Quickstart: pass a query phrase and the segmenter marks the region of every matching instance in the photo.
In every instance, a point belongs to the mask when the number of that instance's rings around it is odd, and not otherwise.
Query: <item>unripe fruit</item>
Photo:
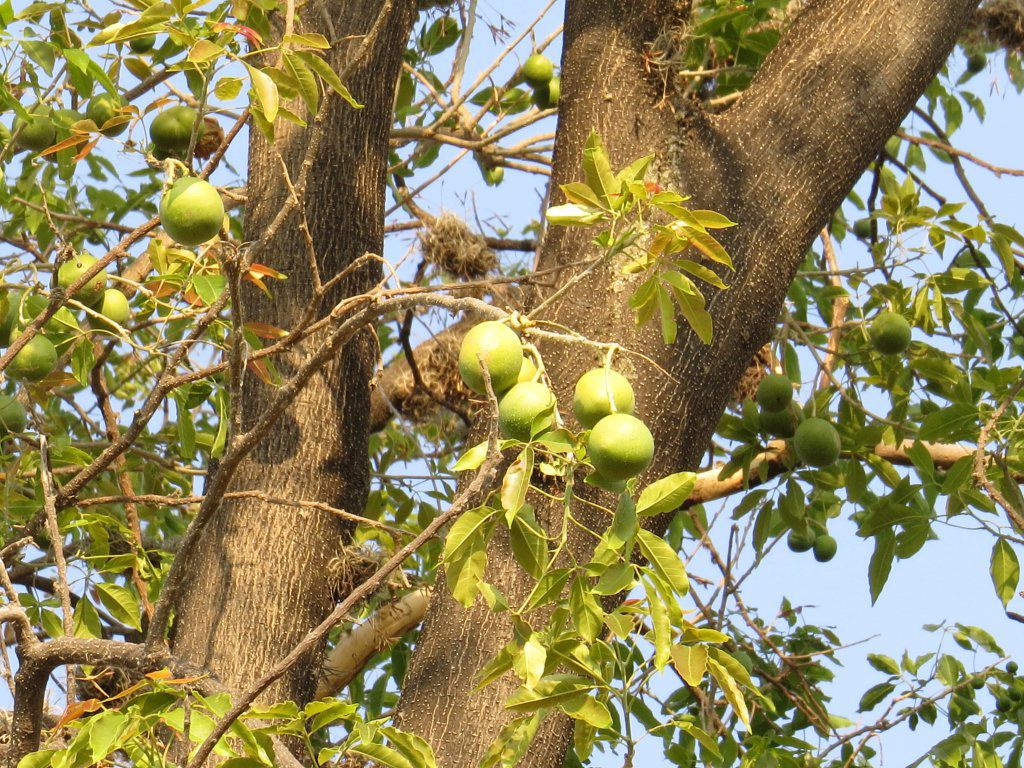
[[[56,143],[56,128],[50,118],[50,110],[45,107],[38,107],[27,122],[23,121],[17,117],[14,122],[14,131],[21,127],[20,132],[15,139],[15,143],[18,147],[35,151],[41,151]]]
[[[603,478],[614,481],[625,480],[639,474],[651,464],[654,452],[654,441],[650,431],[642,421],[630,414],[616,413],[602,418],[593,428],[586,443],[589,459],[597,471]]]
[[[179,105],[163,111],[154,118],[150,126],[150,137],[157,149],[166,154],[184,154],[188,148],[197,117],[197,112],[190,107]],[[204,129],[203,124],[200,120],[199,127],[200,135]]]
[[[1006,670],[1009,674],[1014,675],[1018,672],[1018,665],[1015,661],[1011,661],[1007,662],[1006,666]]]
[[[770,374],[762,379],[757,388],[755,397],[758,404],[763,409],[767,411],[778,412],[787,408],[792,400],[793,388],[788,377],[780,374]]]
[[[552,424],[555,399],[551,391],[542,383],[529,381],[514,384],[500,400],[498,412],[498,425],[500,433],[507,438],[529,442],[533,435],[546,429]]]
[[[852,230],[855,236],[862,239],[868,239],[871,235],[871,219],[860,219],[854,222]]]
[[[973,74],[977,74],[985,69],[987,62],[987,56],[983,53],[979,52],[968,56],[966,68],[969,73]]]
[[[160,219],[165,232],[178,243],[187,246],[195,246],[205,242],[216,236],[223,226],[225,211],[219,194],[215,188],[206,181],[192,177],[185,177],[177,180],[163,196],[160,205]]]
[[[839,457],[841,446],[840,437],[834,427],[828,422],[819,418],[808,418],[797,427],[794,437],[794,446],[797,456],[802,463],[816,467],[823,467],[833,464]]]
[[[877,316],[870,327],[869,334],[870,339],[875,349],[884,354],[896,355],[904,352],[908,347],[911,341],[911,327],[904,317],[894,312],[884,311]]]
[[[24,409],[18,401],[12,396],[0,394],[0,430],[4,433],[19,433],[24,431],[27,423],[27,415]]]
[[[131,316],[131,311],[128,299],[122,291],[108,287],[104,293],[103,299],[99,307],[100,314],[114,323],[122,326],[128,321]]]
[[[552,79],[554,72],[554,67],[552,61],[542,54],[532,54],[524,63],[521,70],[524,79],[532,86],[536,88],[548,84]]]
[[[500,166],[491,166],[493,167],[482,168],[483,179],[488,186],[497,186],[503,181],[504,173],[504,167]]]
[[[523,348],[518,335],[508,326],[496,321],[485,321],[474,326],[464,337],[460,348],[459,359],[459,369],[461,377],[469,389],[479,394],[486,394],[486,386],[478,355],[482,355],[491,379],[491,385],[496,395],[506,391],[516,383],[523,361]]]
[[[1002,713],[1008,713],[1013,707],[1013,703],[1007,696],[1002,696],[997,699],[996,706],[997,710]]]
[[[129,41],[129,46],[132,51],[136,53],[144,53],[153,49],[156,42],[156,35],[148,35],[134,38]]]
[[[815,538],[811,532],[804,530],[803,531],[794,529],[790,531],[787,537],[787,545],[790,550],[794,552],[800,553],[808,551],[814,546]]]
[[[777,412],[765,410],[760,411],[759,416],[760,430],[769,436],[787,439],[794,435],[798,420],[790,407]]]
[[[53,342],[60,352],[64,346],[77,336],[79,329],[75,316],[67,306],[62,306],[43,324],[42,331],[49,340]],[[10,300],[13,304],[13,312],[11,340],[18,335],[13,329],[21,323],[27,324],[33,320],[48,306],[49,298],[39,294],[31,294],[23,299],[21,293],[13,295]]]
[[[552,109],[558,105],[560,98],[560,77],[554,76],[547,84],[537,87],[533,93],[533,100],[535,105],[541,110]]]
[[[813,545],[814,556],[817,561],[822,563],[830,561],[835,555],[837,551],[837,542],[833,537],[827,534],[818,535],[814,540]]]
[[[537,374],[538,370],[531,357],[527,355],[525,355],[522,362],[519,374],[518,373],[517,382],[521,382],[532,381]]]
[[[584,373],[577,382],[574,390],[573,411],[577,419],[584,428],[592,428],[603,418],[613,413],[632,414],[635,406],[634,392],[629,382],[622,374],[610,369],[598,368]]]
[[[89,254],[74,254],[70,259],[62,264],[58,271],[58,284],[65,290],[99,260]],[[102,301],[107,281],[107,273],[102,270],[75,292],[73,298],[92,307]]]
[[[982,689],[985,684],[985,679],[978,677],[972,679],[971,685],[973,689],[978,690]]]
[[[129,125],[125,122],[119,122],[103,130],[104,125],[111,120],[122,116],[120,109],[123,105],[120,99],[109,94],[104,93],[94,97],[90,100],[85,115],[88,119],[92,120],[105,136],[111,137],[119,135],[125,131]]]
[[[54,370],[58,355],[52,342],[44,336],[38,335],[31,338],[26,345],[19,350],[9,362],[6,371],[12,379],[36,382],[42,380]]]
[[[1015,688],[1009,690],[1008,695],[1011,700],[1015,702],[1020,702],[1024,696],[1020,690]]]

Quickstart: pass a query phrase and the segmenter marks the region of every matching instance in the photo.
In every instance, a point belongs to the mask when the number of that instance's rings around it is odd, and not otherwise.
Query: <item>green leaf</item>
[[[443,558],[447,560],[456,557],[468,545],[469,541],[480,533],[491,518],[496,514],[496,510],[485,507],[478,507],[465,512],[453,523],[445,540]]]
[[[593,684],[584,678],[565,674],[554,674],[543,678],[532,689],[524,686],[516,690],[505,702],[505,709],[516,712],[534,712],[559,706],[564,703],[579,699],[593,688]]]
[[[207,39],[199,39],[188,53],[187,60],[193,63],[205,63],[223,54],[225,50],[223,47]]]
[[[257,102],[264,118],[267,122],[272,124],[276,118],[279,110],[280,98],[277,86],[273,79],[267,74],[261,70],[246,63],[246,66]]]
[[[573,719],[585,722],[596,728],[609,728],[612,724],[612,718],[606,705],[590,695],[581,696],[578,700],[570,700],[561,704],[559,708]]]
[[[320,78],[328,87],[354,108],[361,109],[363,105],[356,101],[347,88],[325,60],[310,52],[298,52],[297,54]]]
[[[508,519],[522,508],[525,503],[533,472],[534,462],[534,450],[527,445],[509,467],[503,477],[500,493],[500,501]]]
[[[881,654],[869,653],[867,656],[868,663],[875,669],[886,674],[899,675],[900,671],[899,666],[895,660],[890,657]]]
[[[716,757],[720,759],[722,757],[717,745],[712,736],[693,723],[681,720],[675,720],[673,724],[696,740],[707,750]]]
[[[376,763],[389,768],[419,768],[395,749],[379,743],[362,743],[348,748],[347,752],[368,758]]]
[[[531,715],[515,718],[501,730],[495,740],[490,746],[481,761],[480,768],[513,768],[525,755],[543,717],[543,713],[539,712]]]
[[[709,671],[721,687],[726,698],[749,732],[750,727],[749,714],[745,700],[735,680],[723,666],[714,660],[709,658],[707,662]]]
[[[685,232],[685,236],[689,239],[691,244],[711,260],[724,265],[731,269],[735,269],[731,258],[719,241],[709,234],[694,229],[686,228]]]
[[[918,438],[923,441],[944,439],[955,441],[974,438],[978,430],[979,413],[976,406],[961,403],[952,405],[930,414],[923,419],[918,434]]]
[[[102,604],[113,617],[126,625],[135,629],[141,629],[139,614],[140,610],[139,601],[131,590],[126,587],[117,584],[106,582],[97,582],[93,585]]]
[[[545,215],[549,223],[556,225],[568,226],[573,225],[589,225],[601,220],[605,214],[599,209],[595,209],[574,203],[568,203],[548,208]]]
[[[685,596],[690,588],[685,568],[677,553],[662,539],[649,531],[642,528],[637,531],[637,543],[643,556],[657,575],[665,581],[679,596]]]
[[[673,665],[685,682],[691,686],[695,687],[700,685],[707,670],[708,653],[705,645],[674,645],[671,649],[671,656]]]
[[[1003,538],[999,538],[993,547],[990,565],[990,573],[996,593],[1005,608],[1016,593],[1020,577],[1020,570],[1018,558],[1010,544]]]
[[[118,737],[127,717],[124,712],[109,710],[89,718],[89,744],[93,761],[98,764],[114,749],[118,741]]]
[[[547,541],[544,533],[537,522],[533,510],[528,506],[524,506],[512,520],[509,531],[511,548],[516,561],[528,574],[538,579],[543,575],[547,567],[548,557]]]
[[[680,507],[692,491],[697,476],[691,472],[680,472],[665,477],[649,485],[642,491],[636,506],[636,514],[640,517],[648,517],[670,512]]]
[[[524,645],[521,657],[522,658],[521,671],[527,687],[535,687],[542,677],[547,659],[547,650],[538,638],[537,634],[533,633]]]
[[[478,469],[486,459],[488,447],[488,442],[484,441],[468,449],[456,462],[452,468],[453,473]]]
[[[599,636],[603,622],[604,612],[598,603],[596,598],[587,585],[585,579],[577,576],[571,585],[569,602],[570,610],[574,622],[581,636],[589,642],[593,642]]]
[[[863,712],[869,711],[890,695],[894,691],[895,687],[894,683],[884,682],[875,685],[868,689],[862,696],[859,704],[858,711]]]
[[[224,76],[219,79],[214,88],[214,95],[219,99],[226,101],[234,100],[240,93],[243,82],[241,78],[230,76]]]
[[[877,534],[875,542],[875,548],[870,560],[868,569],[869,585],[872,603],[876,602],[889,576],[896,551],[896,538],[891,530],[886,530]]]
[[[606,207],[614,207],[619,201],[619,194],[620,188],[612,171],[607,154],[596,131],[592,130],[587,139],[584,147],[582,164],[587,185],[604,202]]]

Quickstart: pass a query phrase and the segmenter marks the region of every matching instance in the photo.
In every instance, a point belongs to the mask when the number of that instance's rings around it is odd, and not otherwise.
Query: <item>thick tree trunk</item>
[[[175,654],[212,671],[224,684],[241,688],[283,656],[333,608],[334,597],[326,566],[344,542],[347,527],[334,516],[253,500],[226,502],[209,526],[191,562],[192,575],[179,600],[173,638]],[[343,69],[380,16],[384,27],[346,85],[366,107],[357,111],[334,96],[322,128],[325,134],[314,157],[304,209],[321,276],[325,282],[366,252],[381,253],[388,135],[392,118],[393,90],[416,11],[414,0],[326,0],[301,7],[302,29],[321,32],[337,43],[328,60],[337,72]],[[312,380],[265,440],[239,468],[232,489],[256,489],[289,500],[316,500],[340,508],[362,510],[368,488],[368,382],[377,360],[373,338],[347,346],[341,355]],[[272,281],[273,299],[246,285],[242,309],[244,322],[257,321],[285,329],[294,328],[313,300],[313,275],[297,212],[287,220],[256,259],[288,275],[287,281]],[[288,193],[282,178],[279,151],[294,182],[313,133],[280,120],[274,148],[253,128],[250,144],[245,240],[258,241],[284,204]],[[316,684],[319,658],[310,658],[267,691],[266,700],[308,700]],[[241,411],[243,429],[259,418],[274,390],[250,373],[245,376]],[[326,297],[322,308],[374,286],[380,273],[376,266],[358,270]],[[313,338],[275,363],[285,378],[319,341]]]
[[[648,478],[697,466],[730,395],[754,352],[770,338],[788,287],[813,238],[943,64],[977,0],[818,0],[809,4],[743,96],[725,115],[713,118],[678,104],[676,115],[662,103],[663,87],[644,67],[644,44],[682,20],[690,4],[676,0],[568,0],[563,61],[563,90],[553,183],[582,179],[580,155],[587,133],[596,128],[618,166],[649,152],[657,153],[656,182],[694,196],[691,206],[721,211],[740,224],[722,237],[738,268],[727,280],[732,288],[709,296],[715,337],[709,346],[683,330],[676,346],[664,345],[656,328],[636,328],[627,300],[636,285],[612,266],[583,280],[545,316],[597,340],[616,341],[649,357],[669,375],[635,357],[625,357],[637,396],[638,411],[655,434],[657,453]],[[400,725],[429,739],[442,766],[474,765],[509,717],[502,703],[517,683],[508,676],[473,694],[473,675],[512,637],[509,621],[478,603],[467,611],[450,598],[441,584],[432,600],[421,640],[406,679],[399,713]],[[569,402],[577,375],[599,362],[587,349],[559,345],[542,350],[562,403]],[[596,256],[589,231],[552,229],[539,268],[546,269]],[[488,579],[514,599],[523,596],[533,584],[514,562],[505,541],[497,537],[489,552]],[[524,765],[559,766],[572,733],[568,718],[549,717]],[[584,553],[587,542],[572,542]]]

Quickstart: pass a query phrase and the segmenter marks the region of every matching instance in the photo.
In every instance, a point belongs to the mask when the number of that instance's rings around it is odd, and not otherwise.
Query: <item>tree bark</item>
[[[711,117],[681,103],[668,110],[662,82],[646,70],[643,45],[685,19],[689,3],[568,0],[562,63],[563,90],[552,183],[582,179],[581,150],[591,128],[598,131],[618,167],[646,153],[656,153],[655,182],[693,196],[689,206],[719,211],[740,224],[721,237],[737,265],[727,292],[706,291],[715,328],[712,343],[706,346],[682,326],[678,343],[667,347],[654,327],[636,328],[627,300],[637,284],[612,265],[585,278],[544,316],[596,340],[615,341],[652,359],[657,367],[631,357],[623,368],[636,390],[638,414],[650,425],[658,449],[647,479],[698,466],[728,399],[751,357],[771,336],[787,290],[811,242],[941,66],[976,5],[976,0],[821,0],[809,3],[738,102],[722,116]],[[442,583],[431,601],[419,646],[410,665],[398,714],[401,726],[429,739],[443,767],[475,764],[510,716],[502,704],[517,682],[509,675],[474,694],[472,676],[512,638],[509,621],[479,603],[467,610],[451,599]],[[578,347],[548,345],[542,351],[561,403],[568,403],[577,376],[600,361]],[[546,269],[597,256],[588,230],[552,228],[538,267]],[[569,718],[548,717],[523,765],[540,768],[560,765],[572,734]],[[488,579],[515,601],[533,585],[515,563],[505,540],[497,535],[489,551]],[[581,508],[582,521],[603,530],[607,523]],[[585,562],[589,542],[571,541]],[[654,520],[651,527],[661,533],[667,520]]]
[[[361,40],[381,18],[380,33],[346,84],[365,108],[356,110],[334,96],[321,127],[307,130],[279,120],[274,148],[255,128],[251,131],[245,240],[258,241],[288,199],[278,151],[294,183],[315,129],[326,132],[315,154],[303,208],[323,281],[329,280],[365,253],[382,251],[386,160],[395,84],[416,12],[415,0],[324,0],[301,8],[302,29],[320,32],[335,42],[328,63],[340,72],[358,51]],[[243,688],[258,672],[268,669],[329,613],[334,603],[334,586],[327,577],[327,564],[344,542],[349,526],[329,514],[281,506],[254,499],[225,501],[197,548],[190,566],[192,577],[180,596],[172,635],[175,654],[211,671],[229,688]],[[375,339],[368,333],[312,379],[298,399],[279,420],[272,433],[239,468],[231,488],[235,490],[260,489],[282,498],[316,500],[340,508],[362,511],[368,489],[369,379],[376,365]],[[292,214],[256,258],[289,276],[274,284],[272,300],[248,285],[243,293],[242,319],[292,329],[314,301],[313,272],[297,212]],[[265,699],[307,701],[314,691],[319,667],[318,652],[265,692]],[[240,400],[243,430],[260,417],[274,390],[251,373],[246,373]],[[329,308],[342,297],[365,292],[379,280],[379,266],[358,269],[326,296],[320,309]],[[319,342],[315,336],[275,362],[285,378]]]

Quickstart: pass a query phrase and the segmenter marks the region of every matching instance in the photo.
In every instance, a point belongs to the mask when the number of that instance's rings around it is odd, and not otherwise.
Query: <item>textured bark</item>
[[[636,328],[627,300],[637,282],[611,268],[590,275],[545,315],[594,339],[619,342],[648,356],[670,375],[632,357],[624,369],[636,389],[638,411],[654,432],[657,450],[648,478],[697,467],[729,397],[752,355],[771,337],[787,289],[809,245],[887,138],[893,133],[949,53],[977,3],[973,0],[825,0],[809,3],[740,100],[721,117],[663,108],[661,85],[645,71],[642,46],[681,18],[688,4],[568,0],[565,30],[563,86],[553,179],[556,184],[583,178],[579,155],[589,130],[597,129],[617,166],[649,152],[657,153],[656,180],[664,186],[694,195],[690,206],[718,210],[741,224],[722,236],[738,267],[727,292],[708,292],[715,328],[710,346],[682,329],[676,346],[664,346],[656,327]],[[509,718],[502,703],[516,684],[510,675],[473,694],[473,674],[512,637],[508,619],[478,604],[466,611],[448,597],[443,585],[436,590],[406,681],[399,711],[400,725],[429,739],[442,766],[473,765]],[[599,362],[588,350],[562,345],[541,350],[563,403],[580,373]],[[588,230],[553,228],[538,266],[544,270],[595,255]],[[572,732],[567,718],[549,716],[523,765],[560,766]],[[522,597],[533,584],[514,562],[505,541],[498,536],[489,551],[488,579],[514,599]],[[576,512],[602,530],[606,523],[581,509]],[[587,542],[573,541],[584,558]]]
[[[179,601],[173,639],[175,654],[211,671],[228,687],[242,687],[277,661],[332,609],[334,599],[325,568],[346,534],[346,526],[335,516],[252,500],[225,502],[195,552],[193,574]],[[330,54],[334,70],[342,70],[382,12],[388,13],[380,36],[346,85],[366,107],[358,111],[333,97],[309,181],[305,210],[322,277],[326,281],[367,251],[381,253],[388,132],[392,117],[393,90],[416,11],[414,0],[326,0],[301,7],[303,27],[343,41]],[[297,400],[279,420],[272,433],[239,468],[232,487],[236,490],[257,489],[288,499],[309,499],[360,512],[368,489],[369,380],[377,358],[373,340],[367,335],[311,380]],[[243,290],[243,319],[292,329],[313,301],[312,274],[297,213],[292,215],[257,259],[289,275],[286,281],[274,282],[272,301],[249,285]],[[287,193],[275,151],[254,128],[250,142],[245,240],[258,240],[284,204]],[[266,700],[308,700],[316,684],[319,658],[310,658],[265,692]],[[313,132],[280,121],[276,144],[294,181]],[[259,418],[273,391],[252,374],[246,374],[241,402],[243,429]],[[378,267],[358,270],[325,299],[326,308],[345,295],[361,293],[378,281]],[[285,377],[319,341],[315,338],[276,362]]]

